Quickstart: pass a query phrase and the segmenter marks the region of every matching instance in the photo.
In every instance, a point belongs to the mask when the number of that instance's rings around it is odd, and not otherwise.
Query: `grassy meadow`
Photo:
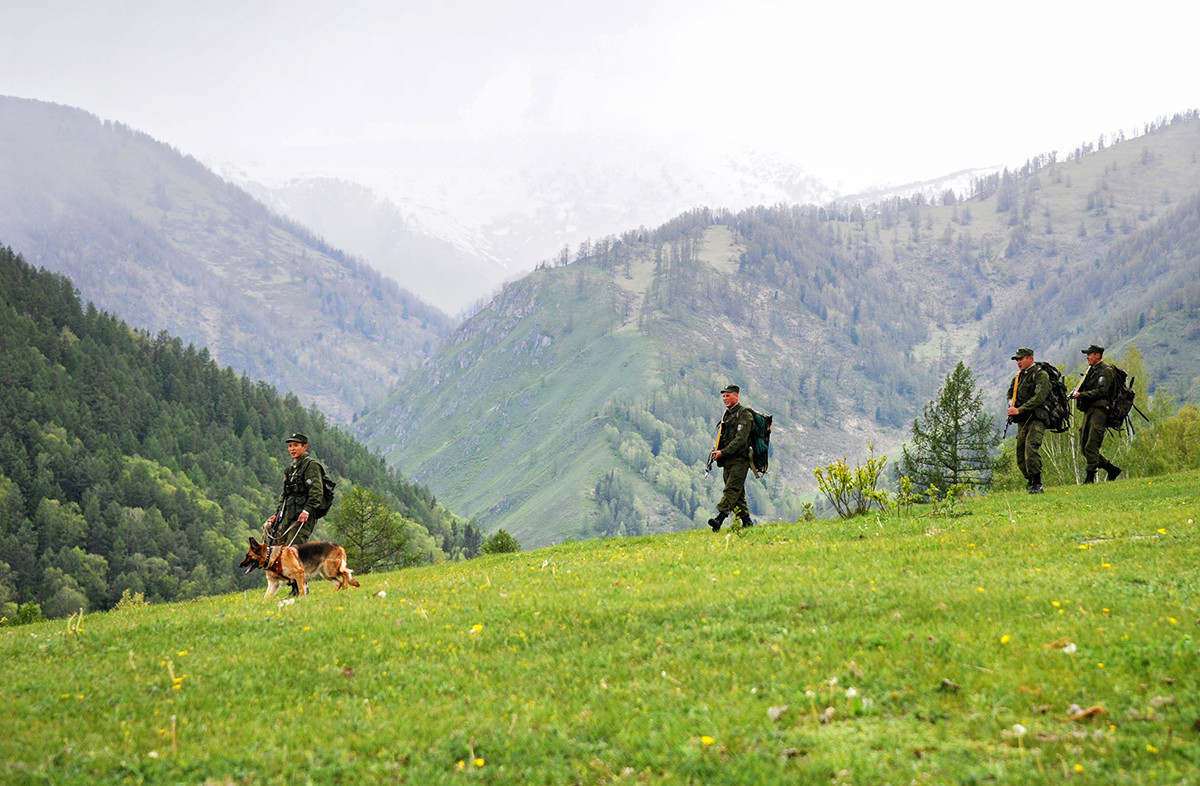
[[[672,535],[587,542],[361,577],[362,588],[338,593],[327,583],[295,602],[256,591],[0,629],[0,672],[8,711],[0,719],[0,781],[7,783],[832,783],[1186,783],[1200,774],[1200,644],[1197,640],[1200,473],[1052,488],[1040,497],[1010,491],[910,515],[764,525],[739,532],[696,530]]]

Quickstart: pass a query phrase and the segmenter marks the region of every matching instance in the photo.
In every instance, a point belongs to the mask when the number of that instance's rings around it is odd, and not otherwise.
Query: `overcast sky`
[[[589,130],[746,143],[785,154],[834,188],[847,192],[868,184],[926,179],[970,167],[1020,164],[1028,157],[1058,149],[1060,156],[1086,140],[1199,106],[1194,30],[1185,4],[1155,0],[1133,3],[1064,1],[1014,2],[785,2],[774,0],[615,0],[580,3],[561,0],[401,0],[397,2],[342,0],[0,0],[0,93],[71,105],[131,126],[206,161],[239,162],[250,171],[258,160],[303,170],[335,146],[440,140],[481,140],[496,134]]]

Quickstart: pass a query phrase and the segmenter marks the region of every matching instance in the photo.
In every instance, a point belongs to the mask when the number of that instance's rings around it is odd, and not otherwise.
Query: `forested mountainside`
[[[69,279],[31,266],[8,248],[0,248],[0,616],[11,616],[16,605],[36,600],[48,616],[110,608],[126,590],[162,601],[261,586],[262,575],[243,576],[238,566],[250,534],[258,532],[278,497],[289,459],[283,439],[297,429],[309,434],[312,451],[339,484],[336,502],[356,485],[372,488],[409,521],[425,561],[462,557],[470,548],[467,531],[477,529],[440,506],[426,487],[407,481],[381,459],[292,395],[219,366],[207,352],[161,332],[152,336],[89,304],[85,308]]]
[[[1079,348],[1098,341],[1116,353],[1135,343],[1146,359],[1149,389],[1195,402],[1200,381],[1200,348],[1196,338],[1200,120],[1193,113],[1148,125],[1141,137],[1082,145],[1060,161],[1057,153],[1035,157],[1019,169],[975,180],[969,192],[895,199],[873,205],[779,206],[741,211],[695,210],[661,227],[588,242],[513,284],[448,337],[435,357],[403,381],[384,404],[355,423],[355,432],[416,480],[427,482],[460,513],[478,517],[485,531],[502,527],[530,546],[574,538],[667,531],[702,525],[719,497],[720,480],[703,474],[720,408],[717,390],[729,381],[743,386],[743,403],[775,415],[771,473],[748,486],[752,510],[762,518],[794,518],[815,487],[812,470],[844,455],[861,460],[870,444],[893,456],[926,402],[959,359],[973,367],[985,399],[1000,403],[1014,348],[1033,345],[1040,357],[1072,370],[1083,361]]]
[[[398,465],[478,515],[484,528],[502,527],[530,546],[570,537],[652,533],[687,528],[710,516],[720,489],[719,473],[707,478],[703,471],[721,409],[718,390],[730,381],[742,386],[744,404],[776,415],[769,480],[748,484],[754,512],[766,518],[798,518],[813,460],[840,457],[851,444],[856,452],[879,435],[898,442],[916,392],[931,387],[929,368],[888,362],[927,335],[916,294],[905,292],[896,270],[852,244],[839,243],[837,228],[809,209],[783,208],[730,215],[697,210],[653,232],[633,233],[589,247],[570,265],[544,267],[505,291],[452,336],[436,359],[401,385],[385,406],[357,421],[355,431]],[[859,327],[846,331],[840,325],[857,314]]]
[[[194,159],[123,125],[106,122],[80,110],[37,101],[0,96],[0,239],[34,264],[69,276],[87,300],[153,334],[163,329],[187,342],[207,348],[218,362],[288,391],[342,423],[432,351],[451,325],[452,319],[362,263],[333,248],[306,229],[275,214],[240,189],[220,179]]]

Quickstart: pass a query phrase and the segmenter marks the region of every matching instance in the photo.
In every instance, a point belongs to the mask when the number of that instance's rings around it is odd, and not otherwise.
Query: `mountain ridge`
[[[426,171],[419,150],[372,149],[379,159],[351,159],[303,177],[270,178],[255,170],[228,170],[245,187],[288,215],[313,227],[332,242],[362,256],[402,281],[423,276],[422,266],[389,253],[377,244],[365,247],[359,234],[390,235],[418,229],[456,247],[469,293],[456,299],[444,292],[429,298],[454,314],[566,249],[639,226],[654,226],[701,205],[737,208],[758,204],[823,202],[835,194],[792,162],[761,150],[739,149],[674,139],[650,141],[581,134],[567,138],[507,140],[479,150],[466,146],[453,157],[461,163],[454,172]],[[367,188],[375,200],[394,206],[395,214],[379,213],[375,224],[364,227],[360,216],[339,221],[344,182]],[[308,202],[294,198],[299,191],[310,191]],[[502,151],[502,158],[486,158],[492,149]],[[364,198],[362,212],[375,212]]]
[[[1150,126],[1143,137],[1028,160],[1023,168],[971,176],[968,192],[890,197],[871,204],[777,204],[740,210],[695,208],[660,224],[579,241],[509,283],[451,334],[449,317],[404,295],[374,271],[162,144],[75,110],[18,102],[3,107],[51,114],[58,124],[3,127],[31,155],[4,157],[0,205],[0,235],[18,219],[19,239],[78,267],[90,290],[110,292],[142,320],[218,331],[213,356],[330,407],[374,448],[489,529],[503,527],[531,546],[567,538],[668,531],[702,524],[718,492],[701,472],[716,414],[713,392],[732,380],[744,386],[748,404],[777,415],[775,470],[749,490],[757,516],[796,517],[812,494],[812,468],[845,455],[893,451],[953,360],[968,360],[985,392],[1002,384],[1013,346],[1034,345],[1042,359],[1078,364],[1076,341],[1105,343],[1114,351],[1146,339],[1157,342],[1149,389],[1192,400],[1200,382],[1200,365],[1188,326],[1196,315],[1194,196],[1200,189],[1196,112]],[[333,359],[322,379],[309,374],[317,365],[292,343],[298,313],[316,331],[320,357]],[[92,141],[80,173],[69,178],[70,148],[71,132]],[[380,404],[371,402],[395,380],[400,382]]]
[[[70,276],[86,298],[152,332],[164,330],[210,350],[219,361],[291,391],[343,423],[429,351],[453,320],[359,261],[330,246],[297,223],[274,214],[243,191],[172,148],[117,123],[106,123],[81,110],[31,100],[0,97],[0,241],[14,247],[30,262]],[[355,355],[354,369],[324,362],[325,356]]]
[[[811,470],[846,455],[893,453],[949,368],[960,359],[973,366],[986,402],[1002,387],[1016,346],[1036,346],[1039,357],[1072,369],[1081,361],[1074,343],[1106,342],[1114,355],[1144,339],[1166,319],[1194,318],[1200,298],[1190,284],[1196,239],[1194,194],[1200,193],[1200,123],[1193,112],[1149,129],[1147,135],[1062,160],[1040,156],[1019,169],[974,177],[969,194],[932,202],[919,194],[869,205],[787,206],[691,211],[657,228],[594,241],[505,287],[497,298],[456,330],[416,376],[402,381],[386,402],[355,423],[356,434],[489,528],[503,527],[531,546],[562,539],[676,530],[704,524],[720,489],[700,479],[718,409],[715,392],[728,382],[741,383],[749,405],[776,414],[772,475],[749,486],[755,515],[794,519],[816,490]],[[1150,391],[1194,401],[1200,379],[1200,349],[1183,334],[1166,351],[1177,371],[1150,383]],[[536,432],[547,417],[561,424],[573,447],[536,439],[519,450],[488,435],[503,428]],[[601,340],[624,352],[619,365],[636,383],[592,360],[575,361],[576,347]],[[571,374],[606,394],[582,402],[539,380]],[[1144,268],[1175,295],[1165,305],[1138,279],[1136,255],[1153,252],[1156,266]],[[547,492],[539,457],[553,456],[575,493]],[[463,447],[527,468],[529,474],[453,460]],[[1140,328],[1125,312],[1146,313]],[[405,434],[403,449],[392,449],[397,433]]]

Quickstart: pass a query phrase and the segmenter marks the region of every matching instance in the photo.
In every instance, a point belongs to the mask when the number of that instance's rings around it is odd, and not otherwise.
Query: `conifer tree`
[[[946,379],[936,398],[925,406],[923,418],[914,419],[911,441],[902,448],[901,472],[912,480],[915,489],[927,490],[932,486],[944,491],[957,484],[975,487],[985,487],[990,484],[994,461],[993,453],[1000,440],[992,415],[982,411],[982,405],[971,371],[960,361]]]
[[[355,485],[345,496],[344,501],[330,514],[330,526],[346,550],[348,561],[357,571],[367,572],[413,566],[421,561],[421,555],[416,552],[410,527],[399,514],[391,510],[381,494],[373,489]]]

